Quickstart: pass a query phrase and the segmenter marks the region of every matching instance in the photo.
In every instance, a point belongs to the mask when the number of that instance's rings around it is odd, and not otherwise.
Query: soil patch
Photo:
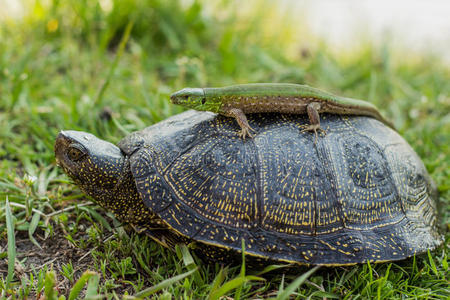
[[[30,241],[27,231],[16,231],[16,248],[15,279],[30,281],[29,273],[37,273],[46,266],[49,270],[51,269],[55,270],[57,277],[57,288],[60,294],[68,294],[70,288],[73,284],[65,277],[61,275],[62,266],[72,261],[75,282],[85,270],[92,269],[93,262],[92,257],[88,252],[90,250],[84,250],[74,246],[65,237],[66,235],[61,228],[56,225],[53,234],[44,240],[44,233],[41,229],[36,230],[34,237],[42,247],[41,249]],[[8,267],[8,262],[6,258],[0,261],[0,275],[6,278]],[[0,240],[0,247],[2,252],[6,252],[7,246],[7,242],[6,237]],[[82,239],[86,233],[80,231],[74,239]],[[32,291],[38,295],[40,291]],[[38,276],[34,276],[35,281]]]

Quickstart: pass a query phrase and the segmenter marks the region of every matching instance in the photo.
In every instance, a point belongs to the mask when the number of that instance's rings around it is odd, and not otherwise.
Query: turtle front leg
[[[239,132],[239,136],[244,139],[248,134],[249,138],[254,136],[249,132],[251,131],[256,132],[248,123],[248,121],[245,115],[241,109],[237,108],[232,108],[227,111],[227,115],[235,118],[241,128],[241,131]]]
[[[311,102],[306,106],[308,117],[309,117],[310,125],[306,126],[304,130],[300,131],[303,132],[310,131],[314,131],[315,135],[315,142],[316,144],[318,138],[318,134],[317,131],[321,131],[325,133],[326,135],[326,131],[321,128],[320,127],[320,118],[318,110],[319,110],[321,106],[320,103],[316,102]]]

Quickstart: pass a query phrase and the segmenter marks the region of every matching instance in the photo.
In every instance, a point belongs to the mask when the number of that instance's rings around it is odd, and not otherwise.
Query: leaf
[[[193,269],[185,273],[172,277],[161,282],[151,287],[141,291],[138,293],[133,296],[135,297],[144,298],[156,293],[157,292],[181,280],[185,278],[194,273],[197,269]]]
[[[313,274],[316,270],[320,268],[320,266],[315,266],[315,267],[306,272],[300,276],[296,279],[283,290],[278,294],[276,299],[279,300],[289,299],[290,295],[304,283],[309,276]]]
[[[8,248],[7,252],[8,260],[8,271],[6,285],[8,289],[13,278],[14,274],[15,263],[16,253],[15,240],[14,227],[11,210],[8,198],[8,196],[6,196],[6,205],[5,203],[6,217],[7,232]]]

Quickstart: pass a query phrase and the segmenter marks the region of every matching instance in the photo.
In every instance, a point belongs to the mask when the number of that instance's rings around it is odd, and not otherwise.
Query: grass
[[[448,262],[449,253],[450,185],[450,67],[438,57],[405,53],[386,44],[379,46],[368,44],[354,51],[338,55],[329,51],[326,44],[306,34],[300,35],[269,1],[255,10],[244,9],[230,0],[214,5],[201,1],[188,2],[155,0],[99,1],[49,1],[48,5],[24,0],[27,8],[20,20],[5,19],[0,27],[0,298],[16,299],[45,297],[51,299],[103,296],[110,299],[141,297],[218,299],[223,296],[235,298],[318,299],[396,298],[445,299],[450,297]],[[251,270],[242,265],[207,265],[181,247],[174,253],[121,225],[114,217],[95,205],[75,187],[54,163],[53,144],[59,129],[71,129],[87,131],[115,143],[129,133],[144,128],[183,110],[169,103],[168,94],[185,86],[208,86],[248,82],[286,82],[305,83],[347,96],[366,99],[378,105],[423,160],[440,191],[440,209],[446,243],[435,252],[398,262],[347,267],[290,270],[283,266],[270,266],[265,270]],[[285,22],[265,22],[277,19]]]

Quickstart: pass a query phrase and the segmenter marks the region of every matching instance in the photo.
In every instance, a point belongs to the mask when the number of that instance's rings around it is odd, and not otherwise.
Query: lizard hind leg
[[[318,136],[318,131],[322,131],[326,135],[326,131],[321,128],[320,125],[320,118],[318,110],[321,108],[320,103],[316,102],[311,102],[306,106],[308,116],[309,118],[310,124],[305,127],[301,132],[312,131],[314,131],[315,135],[315,143],[317,142]]]
[[[241,109],[236,108],[232,108],[227,112],[229,116],[234,117],[238,123],[241,128],[241,131],[239,132],[239,136],[244,139],[245,139],[246,135],[252,138],[254,136],[249,131],[256,132],[248,123],[248,121],[245,115]]]

